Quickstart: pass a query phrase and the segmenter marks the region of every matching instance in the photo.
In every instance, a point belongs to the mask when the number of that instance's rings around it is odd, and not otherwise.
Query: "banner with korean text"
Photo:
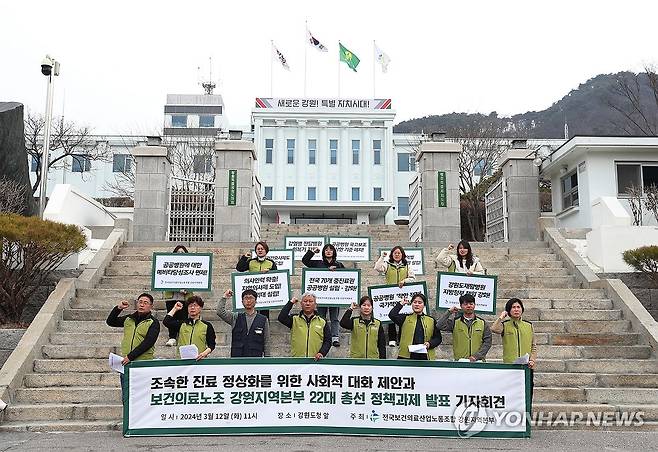
[[[322,236],[284,236],[284,248],[288,250],[294,250],[294,260],[301,260],[304,255],[309,249],[313,250],[317,248],[321,251],[326,243],[326,237]],[[315,260],[321,260],[322,258],[321,253],[315,253],[312,259]]]
[[[497,276],[485,275],[470,275],[447,272],[437,272],[437,309],[448,309],[453,306],[460,307],[459,297],[464,294],[469,293],[473,295],[476,302],[475,311],[480,313],[491,314],[496,314]]]
[[[125,369],[128,399],[124,407],[123,436],[274,434],[337,434],[360,435],[530,437],[530,375],[527,366],[507,364],[393,360],[326,359],[317,362],[303,358],[247,358],[243,359],[206,359],[196,363],[182,360],[155,360],[131,362]]]
[[[291,299],[290,289],[289,272],[286,270],[274,270],[266,272],[235,272],[231,274],[234,310],[243,310],[241,299],[242,292],[247,289],[252,289],[256,291],[258,295],[257,302],[257,309],[264,309],[276,308],[284,306]]]
[[[152,261],[151,289],[155,291],[180,290],[211,291],[212,271],[212,253],[156,253],[153,253]]]
[[[358,303],[360,295],[360,269],[339,269],[333,270],[309,268],[302,268],[302,293],[309,292],[313,293],[316,297],[318,306],[350,306],[352,302]]]
[[[416,276],[424,275],[424,256],[422,248],[404,248],[408,265],[412,270]],[[390,257],[390,249],[385,249],[381,248],[378,250],[380,256],[386,253],[385,259],[387,262]]]
[[[278,270],[288,270],[292,276],[294,274],[294,260],[293,256],[294,252],[293,250],[286,250],[270,249],[267,254],[267,258],[268,258],[275,262]],[[256,253],[252,250],[252,258],[256,258]]]
[[[365,262],[370,261],[370,237],[333,237],[329,236],[328,240],[330,244],[334,245],[339,261],[361,261]]]
[[[368,291],[369,295],[373,301],[373,314],[374,318],[378,319],[384,323],[392,323],[388,315],[391,309],[399,302],[406,298],[410,301],[415,294],[421,293],[427,297],[427,291],[426,282],[422,281],[413,283],[406,284],[401,288],[397,285],[381,285],[368,287]],[[411,304],[403,306],[400,312],[402,314],[412,314]],[[429,306],[426,304],[424,311],[427,315]]]

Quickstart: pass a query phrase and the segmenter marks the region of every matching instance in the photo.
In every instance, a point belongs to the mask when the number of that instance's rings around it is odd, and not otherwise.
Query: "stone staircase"
[[[658,419],[658,362],[653,351],[641,334],[632,330],[630,323],[601,290],[580,288],[580,284],[542,241],[495,246],[488,244],[474,244],[474,249],[489,273],[499,275],[498,307],[500,312],[507,299],[514,296],[523,299],[526,309],[525,318],[533,322],[538,342],[538,362],[535,377],[533,412],[577,412],[644,411],[645,428],[655,429]],[[64,312],[56,332],[52,336],[16,394],[16,402],[8,407],[0,431],[76,431],[120,429],[122,417],[118,376],[108,370],[107,354],[117,351],[122,334],[120,329],[107,327],[105,320],[112,307],[122,298],[134,299],[137,294],[150,288],[151,255],[153,251],[169,251],[170,246],[148,247],[129,243],[122,248],[106,270],[105,275],[95,289],[78,289],[74,300]],[[228,326],[214,315],[216,304],[224,290],[230,287],[230,274],[239,256],[251,248],[245,244],[222,246],[212,245],[190,248],[191,252],[213,252],[213,291],[202,295],[206,302],[203,317],[213,323],[217,333],[217,348],[211,357],[229,356],[230,332]],[[282,247],[284,235],[331,235],[335,233],[343,235],[373,235],[372,249],[389,248],[398,243],[406,244],[401,228],[377,226],[364,227],[292,226],[263,225],[263,235],[273,249]],[[271,313],[271,326],[274,356],[289,355],[289,330],[275,321],[278,310]],[[431,304],[434,304],[436,288],[434,258],[440,250],[439,245],[425,248],[425,275],[417,278],[427,281]],[[362,292],[366,294],[368,286],[382,283],[382,278],[373,269],[373,262],[345,265],[362,269]],[[164,346],[168,334],[163,326],[156,350],[156,358],[174,358],[174,348]],[[329,357],[347,357],[350,336],[343,332],[340,347],[331,349]],[[501,361],[502,353],[500,337],[496,334],[488,357],[491,362]],[[445,333],[443,343],[439,348],[439,360],[451,357],[451,336]],[[301,286],[301,270],[290,278],[294,291],[298,296]],[[161,320],[165,316],[163,300],[156,300],[156,317]],[[397,350],[388,346],[388,358],[395,358]]]

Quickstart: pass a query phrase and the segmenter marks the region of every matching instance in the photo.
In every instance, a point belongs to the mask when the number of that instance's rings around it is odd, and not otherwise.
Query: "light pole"
[[[58,76],[60,71],[60,64],[54,59],[47,54],[41,64],[41,71],[44,76],[48,77],[47,90],[46,108],[44,130],[44,140],[41,164],[41,180],[40,189],[39,212],[41,218],[43,218],[46,204],[46,197],[49,157],[49,151],[52,115],[53,91],[53,76]]]

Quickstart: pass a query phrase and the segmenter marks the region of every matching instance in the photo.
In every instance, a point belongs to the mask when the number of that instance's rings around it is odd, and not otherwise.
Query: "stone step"
[[[107,366],[103,371],[95,372],[88,372],[72,373],[68,372],[62,373],[34,373],[26,374],[24,378],[24,386],[28,388],[57,387],[88,386],[101,386],[110,387],[119,386],[119,379],[117,374],[109,371]]]
[[[83,420],[65,420],[61,421],[55,420],[45,420],[43,421],[26,421],[0,423],[0,432],[81,432],[120,431],[122,428],[122,421],[118,420],[101,420],[97,421]]]
[[[658,389],[640,388],[586,388],[564,387],[535,387],[534,392],[534,399],[538,402],[580,402],[610,404],[628,403],[633,404],[658,404]]]
[[[96,403],[121,402],[121,391],[119,387],[115,388],[95,387],[55,387],[51,388],[20,388],[16,390],[16,401],[23,403],[74,403],[78,404],[85,403]]]
[[[31,404],[25,403],[13,404],[8,407],[5,413],[5,422],[37,421],[60,420],[83,420],[98,421],[100,420],[116,422],[122,418],[122,405],[118,403],[111,404],[112,401],[103,404],[87,403],[83,404],[73,403],[37,403]]]

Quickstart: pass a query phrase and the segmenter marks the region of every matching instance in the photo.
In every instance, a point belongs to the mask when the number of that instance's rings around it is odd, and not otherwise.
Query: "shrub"
[[[656,286],[658,286],[658,246],[645,246],[623,252],[623,260],[629,265],[638,271],[646,273]]]
[[[25,217],[15,214],[2,213],[0,219],[0,323],[18,322],[28,299],[58,265],[70,255],[83,249],[86,243],[85,237],[77,226],[42,220],[36,217]]]

